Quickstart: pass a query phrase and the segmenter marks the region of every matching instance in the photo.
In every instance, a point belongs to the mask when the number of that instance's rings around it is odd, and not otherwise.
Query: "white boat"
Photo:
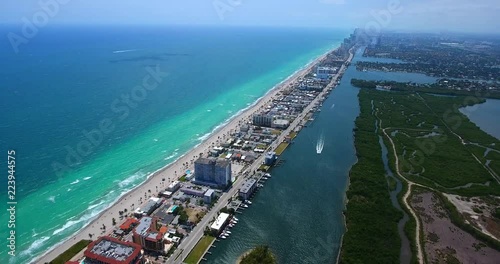
[[[234,228],[234,224],[229,224],[228,226],[232,228],[233,226]]]
[[[218,237],[220,237],[220,238],[224,239],[228,238],[226,236],[222,235]]]
[[[224,232],[228,233],[226,234],[231,234],[231,231],[228,230]]]
[[[246,208],[250,207],[248,205],[244,204],[242,204],[242,207]]]
[[[269,178],[271,178],[271,174],[269,173],[265,173],[267,174],[263,175]]]
[[[250,205],[252,204],[252,202],[248,200],[245,202]]]

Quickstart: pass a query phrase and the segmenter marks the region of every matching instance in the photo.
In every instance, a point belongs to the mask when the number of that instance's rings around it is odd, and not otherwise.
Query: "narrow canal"
[[[349,170],[356,161],[353,137],[354,120],[359,115],[358,89],[351,86],[350,81],[358,73],[353,64],[347,69],[339,85],[324,102],[320,112],[315,115],[315,120],[300,132],[294,143],[279,157],[286,162],[271,171],[272,177],[252,200],[253,204],[242,213],[236,215],[240,221],[232,230],[229,238],[215,243],[215,248],[210,249],[211,254],[204,256],[207,260],[201,263],[235,263],[239,256],[261,243],[268,245],[277,258],[278,263],[335,263],[340,249],[341,238],[345,231],[343,214]],[[317,154],[316,146],[323,141],[321,154]],[[359,50],[352,62],[354,62],[363,54]]]

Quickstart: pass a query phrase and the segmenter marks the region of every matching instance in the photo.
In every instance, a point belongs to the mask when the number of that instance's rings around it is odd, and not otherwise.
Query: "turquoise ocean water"
[[[0,246],[0,263],[25,263],[76,232],[121,195],[144,181],[148,174],[170,163],[204,139],[208,134],[317,56],[337,46],[349,32],[318,29],[207,28],[181,27],[170,28],[134,27],[99,28],[77,27],[46,27],[28,43],[21,46],[18,55],[13,52],[8,42],[2,40],[0,50],[0,110],[2,114],[0,125],[0,145],[5,158],[1,159],[0,166],[7,170],[6,158],[8,149],[16,149],[17,216],[16,220],[17,258],[8,258],[6,245]],[[167,74],[153,91],[149,91],[133,104],[127,104],[126,100],[148,74],[147,68],[156,68]],[[113,129],[96,144],[84,147],[88,134],[97,129],[104,120],[111,124]],[[3,27],[1,33],[21,30],[15,27]],[[8,215],[2,209],[1,218],[6,224]],[[1,224],[0,233],[6,234],[8,226]],[[74,156],[81,149],[85,155]],[[6,179],[2,178],[2,186],[6,186]],[[6,202],[5,192],[0,192]]]

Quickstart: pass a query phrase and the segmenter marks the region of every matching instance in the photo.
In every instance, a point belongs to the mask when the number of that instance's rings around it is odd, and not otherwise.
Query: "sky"
[[[327,27],[350,29],[358,27],[373,30],[436,31],[443,30],[465,32],[493,32],[500,33],[500,19],[496,18],[500,11],[500,0],[495,0],[0,0],[0,24],[23,24],[27,21],[43,23],[47,17],[47,24],[137,24],[170,25],[182,24],[193,25],[243,26]]]

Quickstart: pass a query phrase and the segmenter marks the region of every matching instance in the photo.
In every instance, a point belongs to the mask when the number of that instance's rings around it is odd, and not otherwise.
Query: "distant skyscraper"
[[[218,188],[225,188],[230,184],[231,180],[231,165],[230,161],[222,159],[208,158],[200,158],[195,161],[195,182],[199,184],[207,185]]]

